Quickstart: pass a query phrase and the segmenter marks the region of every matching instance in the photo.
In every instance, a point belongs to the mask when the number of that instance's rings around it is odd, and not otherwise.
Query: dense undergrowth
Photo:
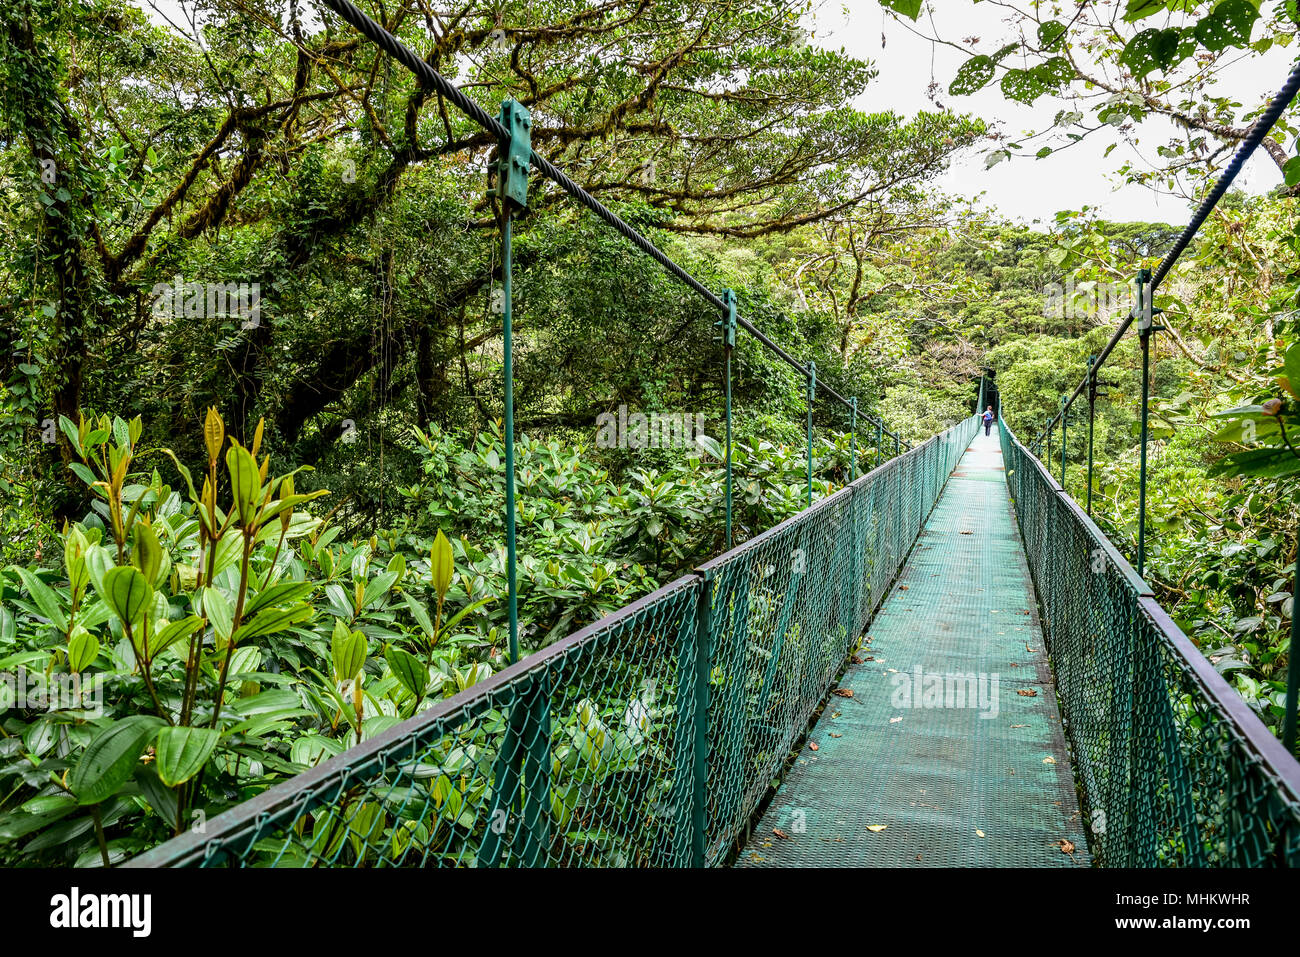
[[[412,436],[422,466],[418,482],[397,490],[410,506],[406,523],[349,541],[323,516],[327,492],[298,493],[303,471],[273,477],[258,433],[247,448],[227,437],[214,409],[203,426],[207,460],[191,472],[168,450],[140,445],[141,421],[102,416],[62,425],[79,455],[72,467],[95,496],[91,512],[59,532],[53,561],[11,566],[0,576],[0,667],[19,679],[0,687],[0,787],[6,794],[0,818],[0,859],[9,864],[89,865],[119,862],[491,675],[506,665],[502,444],[498,428],[464,444],[439,430]],[[617,481],[582,448],[523,438],[518,445],[521,645],[526,654],[623,605],[720,550],[721,472],[708,436],[666,469],[634,470]],[[803,450],[757,442],[736,448],[737,528],[744,534],[764,528],[803,508],[806,492]],[[848,460],[829,439],[815,463],[819,496],[843,479]]]

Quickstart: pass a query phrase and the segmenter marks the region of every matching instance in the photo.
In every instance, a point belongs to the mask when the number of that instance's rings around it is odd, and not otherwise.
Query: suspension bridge
[[[1290,682],[1287,744],[1275,738],[1162,609],[1141,575],[1145,553],[1146,453],[1154,290],[1300,87],[1300,67],[1293,71],[1158,269],[1139,276],[1139,300],[1054,418],[1027,448],[999,416],[995,434],[982,434],[977,413],[911,448],[867,410],[818,381],[816,372],[742,317],[731,290],[714,293],[530,146],[528,111],[509,100],[495,118],[347,0],[325,0],[337,14],[499,140],[494,189],[501,213],[510,667],[129,862],[129,866],[521,866],[760,867],[783,866],[1263,866],[1300,864],[1300,766],[1292,756],[1298,681]],[[726,404],[726,450],[731,450],[731,360],[741,330],[792,367],[808,383],[808,507],[774,528],[736,544],[732,524],[732,456],[726,454],[726,553],[533,655],[521,659],[518,650],[511,309],[512,213],[524,207],[533,170],[553,182],[718,310]],[[1142,480],[1136,569],[1051,473],[1053,437],[1081,396],[1095,404],[1098,371],[1135,321],[1143,349]],[[812,408],[820,400],[844,409],[852,438],[850,483],[814,502]]]

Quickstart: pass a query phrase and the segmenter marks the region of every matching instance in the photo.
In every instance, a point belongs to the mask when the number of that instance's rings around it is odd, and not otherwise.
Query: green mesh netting
[[[948,475],[977,428],[974,417],[881,466],[796,516],[656,592],[429,710],[207,822],[204,833],[188,833],[132,861],[135,866],[710,866],[724,863],[816,709],[908,552]]]
[[[1105,866],[1259,866],[1300,864],[1300,767],[1161,609],[1142,580],[1093,523],[1004,425],[1001,441],[1018,518],[1043,611],[1044,630],[1057,681],[1080,794],[1093,831],[1092,851]]]

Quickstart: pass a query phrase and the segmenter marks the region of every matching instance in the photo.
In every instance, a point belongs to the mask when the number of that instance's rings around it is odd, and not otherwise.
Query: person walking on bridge
[[[982,419],[986,436],[990,435],[991,431],[991,427],[994,419],[993,407],[990,405],[983,414]]]

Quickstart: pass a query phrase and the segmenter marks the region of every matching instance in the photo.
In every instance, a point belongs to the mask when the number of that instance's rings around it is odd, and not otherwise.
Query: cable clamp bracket
[[[507,136],[502,140],[495,165],[495,195],[504,202],[510,203],[519,208],[527,207],[528,180],[531,164],[531,113],[516,100],[508,99],[501,104],[499,121],[507,132]]]
[[[729,288],[722,291],[721,296],[724,306],[721,318],[713,324],[722,330],[721,337],[715,337],[715,341],[721,341],[726,349],[734,349],[737,335],[737,298],[734,290]]]

